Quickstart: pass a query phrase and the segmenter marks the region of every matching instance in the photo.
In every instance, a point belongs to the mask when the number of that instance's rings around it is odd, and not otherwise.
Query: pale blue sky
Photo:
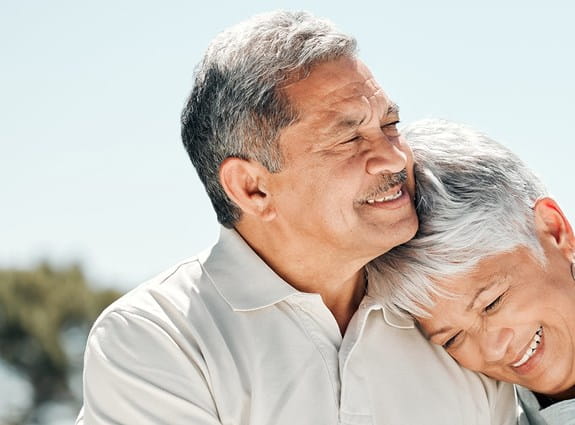
[[[305,9],[329,18],[359,40],[360,54],[388,94],[400,105],[403,123],[426,117],[439,117],[466,122],[507,144],[541,175],[570,218],[575,216],[575,203],[569,193],[575,149],[572,142],[575,84],[573,7],[567,2],[483,1],[467,7],[464,1],[284,2],[109,1],[89,2],[56,0],[48,2],[32,1],[0,3],[0,266],[26,266],[43,257],[59,262],[77,259],[85,265],[91,278],[100,284],[131,288],[182,258],[195,254],[216,239],[218,231],[215,216],[179,139],[179,113],[191,87],[192,71],[211,38],[221,30],[253,14],[274,8]]]

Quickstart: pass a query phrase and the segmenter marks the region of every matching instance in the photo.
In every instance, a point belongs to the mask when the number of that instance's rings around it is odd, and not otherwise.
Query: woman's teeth
[[[511,366],[515,367],[519,367],[527,362],[533,355],[536,351],[540,344],[543,330],[542,326],[540,326],[533,338],[530,345],[522,357],[519,361],[511,365]]]
[[[402,191],[401,189],[396,193],[382,198],[366,200],[368,204],[373,204],[377,202],[385,202],[394,200],[398,198],[402,195]]]

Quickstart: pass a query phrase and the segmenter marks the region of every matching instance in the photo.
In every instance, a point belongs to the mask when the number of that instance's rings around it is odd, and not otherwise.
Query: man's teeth
[[[371,199],[367,200],[368,205],[369,204],[373,204],[377,202],[385,202],[394,200],[398,198],[402,195],[402,190],[400,189],[397,193],[384,197],[376,199]]]
[[[514,367],[518,367],[526,363],[533,355],[536,351],[540,344],[543,330],[542,326],[540,326],[533,338],[530,345],[527,349],[522,358],[517,362],[511,365]]]

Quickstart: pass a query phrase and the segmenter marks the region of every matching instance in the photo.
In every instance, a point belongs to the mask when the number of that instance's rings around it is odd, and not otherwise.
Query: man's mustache
[[[401,185],[406,182],[408,174],[405,168],[399,172],[389,174],[381,175],[381,181],[377,185],[377,186],[371,189],[366,196],[363,197],[363,202],[364,202],[370,199],[376,199],[382,197],[384,193],[390,189],[395,186]]]

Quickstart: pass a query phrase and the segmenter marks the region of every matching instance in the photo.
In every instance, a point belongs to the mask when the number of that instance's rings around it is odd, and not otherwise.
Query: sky
[[[400,107],[402,123],[433,116],[470,124],[516,151],[542,178],[569,218],[575,219],[575,202],[570,195],[572,171],[575,82],[574,25],[575,7],[566,1],[418,1],[242,1],[230,2],[103,0],[92,2],[54,0],[49,2],[32,1],[0,2],[0,267],[29,267],[44,259],[62,265],[77,261],[84,266],[90,280],[100,286],[112,286],[126,291],[175,263],[208,247],[218,236],[218,225],[208,199],[180,141],[179,115],[191,87],[193,72],[211,38],[222,30],[254,14],[277,8],[306,10],[329,19],[358,39],[361,59],[369,66],[381,86]]]

